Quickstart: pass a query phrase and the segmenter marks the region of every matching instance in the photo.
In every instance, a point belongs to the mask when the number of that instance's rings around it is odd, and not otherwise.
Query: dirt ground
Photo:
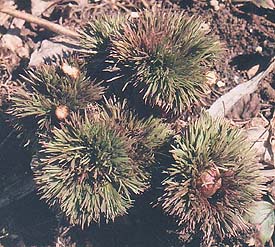
[[[76,227],[71,228],[60,217],[55,215],[34,192],[0,209],[0,246],[11,247],[77,246],[84,247],[147,247],[152,246],[163,247],[172,246],[176,247],[182,245],[174,234],[175,226],[172,220],[162,214],[159,209],[150,207],[151,198],[156,198],[155,191],[149,191],[137,200],[134,208],[130,210],[129,215],[119,219],[114,223],[98,226],[91,226],[88,230],[82,231]],[[229,1],[219,1],[219,8],[212,7],[209,0],[182,0],[167,4],[185,10],[188,15],[199,15],[216,35],[218,35],[225,48],[221,60],[216,63],[213,68],[214,80],[211,84],[212,90],[205,102],[207,108],[219,97],[237,85],[248,80],[261,71],[265,70],[275,53],[275,10],[260,8],[250,3],[243,3],[233,4]],[[7,78],[15,81],[32,60],[42,41],[47,40],[58,42],[64,39],[46,29],[33,24],[6,16],[0,15],[0,65],[3,60],[0,70],[0,80]],[[106,5],[99,6],[101,1],[92,1],[90,8],[82,9],[83,5],[86,1],[52,0],[48,1],[36,0],[7,0],[6,4],[14,5],[17,9],[31,13],[72,29],[76,29],[80,27],[89,15],[101,14],[102,8],[117,11],[112,6]],[[0,178],[0,199],[12,187],[21,186],[18,182],[22,178],[31,177],[30,162],[30,151],[25,149],[21,144],[20,137],[9,127],[4,118],[0,114],[0,165],[1,169]],[[262,115],[267,121],[272,118],[275,101],[275,74],[271,73],[261,84],[258,90],[241,102],[227,116],[237,123],[245,124],[252,118]],[[199,246],[194,242],[192,246]]]

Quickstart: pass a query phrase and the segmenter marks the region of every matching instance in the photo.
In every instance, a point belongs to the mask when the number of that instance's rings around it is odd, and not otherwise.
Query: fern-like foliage
[[[198,120],[190,124],[184,133],[176,137],[175,142],[171,149],[171,153],[173,157],[173,161],[166,171],[167,176],[163,183],[164,191],[163,195],[159,198],[159,202],[166,213],[173,216],[177,219],[180,229],[180,235],[183,240],[188,241],[193,237],[202,235],[202,246],[209,246],[213,239],[220,241],[226,238],[230,239],[236,237],[248,230],[249,225],[243,217],[244,213],[248,211],[248,206],[256,200],[260,199],[265,190],[264,183],[266,182],[260,171],[260,167],[255,160],[255,152],[251,149],[250,145],[239,130],[231,127],[230,124],[220,119],[213,119],[209,116],[205,114]]]
[[[72,118],[59,128],[55,128],[52,132],[52,137],[48,140],[41,141],[41,146],[32,165],[35,181],[42,196],[50,205],[59,208],[73,225],[79,225],[83,228],[94,222],[99,222],[103,219],[107,222],[127,213],[133,202],[132,196],[140,194],[148,187],[150,174],[148,168],[155,162],[154,153],[167,139],[170,134],[165,125],[158,119],[139,120],[125,107],[125,103],[121,104],[114,103],[110,101],[104,110],[101,106],[97,113],[87,113],[85,119],[78,114],[72,114]]]

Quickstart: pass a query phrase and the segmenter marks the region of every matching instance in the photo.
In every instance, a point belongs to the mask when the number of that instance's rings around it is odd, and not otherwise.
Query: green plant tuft
[[[155,163],[154,153],[166,140],[169,134],[165,124],[156,119],[138,120],[130,111],[125,108],[125,103],[120,104],[109,101],[105,109],[98,107],[98,111],[87,112],[85,119],[78,114],[72,114],[72,118],[59,128],[53,129],[51,138],[40,142],[41,146],[32,165],[35,181],[42,196],[51,206],[55,206],[61,210],[72,225],[79,225],[83,228],[94,222],[99,222],[103,219],[107,222],[127,213],[127,211],[133,204],[133,196],[142,193],[149,185],[150,172],[149,167]]]
[[[204,92],[206,88],[205,77],[206,67],[215,57],[220,48],[218,41],[212,36],[206,34],[202,27],[202,21],[198,18],[189,18],[181,12],[174,12],[171,10],[158,10],[153,12],[145,11],[140,13],[140,17],[131,21],[125,25],[123,30],[112,37],[111,57],[122,71],[124,71],[126,80],[123,86],[123,90],[127,87],[131,86],[141,94],[145,102],[153,106],[161,107],[166,113],[171,111],[175,114],[181,114],[192,103],[198,100]]]
[[[205,76],[209,65],[213,62],[221,49],[221,45],[215,37],[207,33],[203,28],[203,23],[201,19],[196,17],[189,18],[182,12],[158,8],[138,12],[139,16],[135,18],[127,16],[126,14],[119,14],[108,17],[104,16],[98,18],[93,22],[87,25],[82,33],[81,42],[88,52],[97,54],[96,60],[92,63],[100,62],[102,67],[98,66],[102,72],[110,72],[106,80],[110,82],[113,81],[113,87],[117,90],[124,91],[128,89],[142,96],[143,101],[153,107],[161,108],[165,112],[170,112],[177,115],[180,114],[190,106],[193,102],[198,101],[207,88]]]
[[[266,182],[260,171],[260,166],[255,160],[255,153],[240,131],[230,126],[230,124],[221,119],[213,119],[209,116],[205,114],[196,121],[188,126],[184,133],[175,138],[175,142],[171,150],[173,161],[166,171],[166,178],[163,182],[164,191],[163,195],[159,198],[159,203],[167,214],[174,216],[177,220],[180,228],[180,235],[183,240],[188,241],[194,237],[202,235],[202,243],[207,247],[213,239],[221,241],[225,238],[229,238],[238,237],[240,233],[245,233],[249,229],[249,225],[243,217],[251,204],[256,200],[260,199],[265,189],[264,183]]]
[[[74,112],[85,109],[87,105],[101,99],[104,92],[104,88],[98,84],[96,84],[87,77],[83,65],[77,63],[77,60],[74,56],[74,59],[68,59],[58,64],[44,65],[40,68],[27,70],[25,75],[21,77],[20,86],[16,88],[11,97],[11,106],[8,110],[8,113],[13,117],[13,121],[16,127],[22,130],[28,130],[32,135],[37,132],[49,131],[55,124],[64,121],[70,114],[70,112]]]
[[[83,48],[87,49],[87,50],[92,57],[94,53],[95,54],[100,53],[106,54],[108,48],[110,44],[110,39],[111,35],[115,33],[122,28],[123,25],[126,21],[126,14],[116,14],[106,15],[104,14],[97,17],[92,21],[86,24],[83,29],[80,33],[81,35],[80,42]]]

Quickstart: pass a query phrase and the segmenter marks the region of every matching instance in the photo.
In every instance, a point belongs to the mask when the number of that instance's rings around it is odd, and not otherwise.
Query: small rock
[[[3,46],[1,41],[0,43],[0,47],[1,45],[2,47],[0,50],[0,71],[3,72],[3,70],[1,69],[5,68],[7,69],[8,73],[14,70],[14,68],[18,66],[19,65],[20,59],[16,53],[7,48]],[[1,74],[0,77],[0,82],[1,80],[1,76],[3,76],[3,74]],[[2,64],[5,67],[1,67]]]
[[[41,16],[41,14],[45,12],[45,10],[53,3],[39,0],[31,0],[31,2],[32,10],[31,10],[33,15],[37,16]]]
[[[255,238],[251,237],[245,242],[249,245],[247,246],[255,246],[256,242]]]
[[[11,31],[16,34],[19,35],[20,35],[20,32],[23,27],[25,23],[25,20],[17,18],[14,18],[11,24],[9,32],[10,31]]]
[[[131,18],[139,18],[139,13],[137,12],[131,12],[130,15]]]
[[[227,116],[231,119],[240,120],[248,120],[258,115],[260,111],[260,99],[258,95],[259,94],[249,94],[251,95],[246,95],[242,97],[242,99],[237,102]]]
[[[2,36],[2,45],[3,47],[8,49],[15,53],[20,57],[29,57],[29,51],[28,47],[23,45],[22,39],[18,36],[11,33],[8,33]]]
[[[219,8],[221,9],[225,9],[226,5],[224,4],[219,4]]]
[[[42,41],[40,48],[36,49],[31,55],[31,56],[29,64],[30,67],[34,67],[38,66],[44,62],[44,59],[48,58],[55,55],[60,55],[67,51],[72,50],[73,49],[69,47],[64,44],[60,43],[55,43],[48,40],[43,40],[45,41]]]
[[[216,84],[218,88],[219,87],[220,89],[220,87],[224,87],[225,85],[225,83],[223,81],[219,80],[219,82],[218,80]]]
[[[246,125],[247,128],[256,127],[257,127],[261,126],[265,128],[269,125],[269,121],[266,118],[262,117],[253,117]]]
[[[7,33],[2,36],[2,43],[3,47],[4,47],[11,50],[11,51],[15,52],[19,47],[23,47],[23,43],[21,38],[17,35],[12,33]]]
[[[263,48],[261,46],[257,46],[255,50],[257,53],[262,53]]]
[[[1,5],[2,3],[4,8],[5,7],[12,9],[16,9],[16,8],[15,4],[13,0],[5,0],[4,2],[3,0],[3,4],[1,1]],[[4,25],[10,17],[10,15],[2,13],[0,13],[0,26],[4,26]]]
[[[29,47],[26,45],[22,46],[24,47],[19,47],[16,51],[17,55],[21,58],[29,58],[30,50],[29,52]]]

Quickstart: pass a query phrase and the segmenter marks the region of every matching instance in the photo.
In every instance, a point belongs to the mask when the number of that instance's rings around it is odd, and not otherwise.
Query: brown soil
[[[225,49],[221,60],[216,63],[214,69],[218,72],[219,78],[217,79],[224,82],[227,86],[220,88],[214,87],[219,93],[212,98],[215,99],[221,94],[229,90],[236,85],[249,79],[248,72],[254,65],[259,65],[257,73],[265,69],[270,60],[275,54],[275,19],[274,10],[265,10],[257,8],[254,4],[234,5],[228,3],[220,4],[220,9],[216,11],[211,7],[208,1],[198,1],[192,1],[184,6],[190,15],[195,14],[201,16],[209,25],[214,33],[219,36],[224,45]],[[272,99],[274,94],[272,86],[274,73],[264,80],[259,90],[255,94],[246,104],[259,105],[254,107],[246,107],[245,110],[243,105],[238,105],[233,109],[233,113],[228,116],[229,118],[247,120],[247,116],[250,117],[258,115],[260,109],[263,110],[264,114],[268,119],[271,115],[272,106],[274,103],[274,99]]]

